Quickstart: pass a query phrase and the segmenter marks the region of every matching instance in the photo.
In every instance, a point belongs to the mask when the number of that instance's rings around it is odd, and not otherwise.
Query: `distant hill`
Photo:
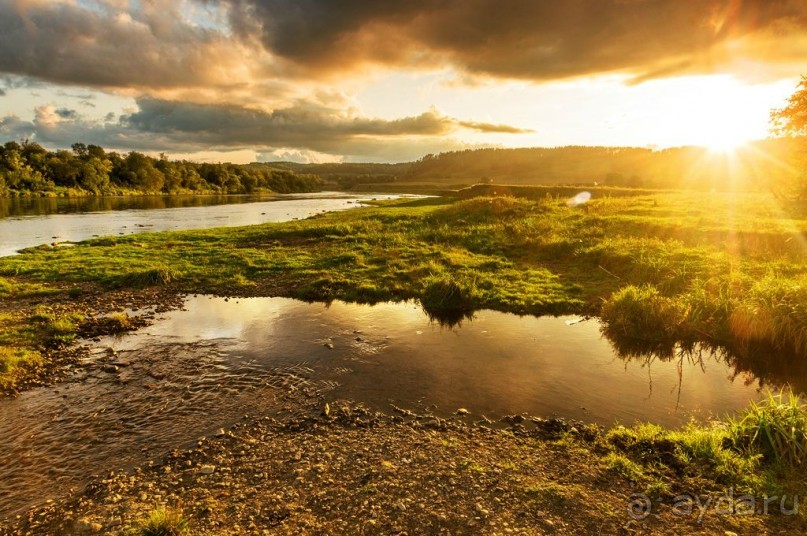
[[[273,167],[317,175],[336,186],[347,189],[443,188],[464,186],[476,183],[503,183],[515,185],[542,185],[575,184],[654,188],[682,188],[703,190],[739,188],[746,190],[767,189],[770,185],[795,178],[802,172],[800,140],[786,139],[769,139],[752,143],[733,153],[723,153],[700,147],[684,147],[659,150],[632,147],[572,146],[553,148],[483,149],[458,151],[426,156],[417,161],[397,164],[351,163],[306,164],[279,162],[268,164]]]

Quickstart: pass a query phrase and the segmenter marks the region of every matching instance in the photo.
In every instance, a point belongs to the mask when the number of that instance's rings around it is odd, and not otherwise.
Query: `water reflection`
[[[239,204],[278,199],[319,197],[324,194],[299,194],[283,195],[263,194],[261,195],[165,195],[143,196],[98,196],[43,198],[39,197],[7,198],[0,198],[0,218],[31,216],[43,216],[57,214],[67,214],[124,210],[140,210],[212,206],[228,204]],[[326,192],[325,196],[332,197],[340,195],[332,192]],[[344,197],[355,197],[346,193]]]
[[[332,399],[349,398],[388,412],[390,405],[447,415],[462,407],[492,418],[517,413],[574,418],[606,425],[644,420],[672,426],[690,419],[729,413],[758,398],[761,385],[775,378],[803,386],[805,374],[769,364],[767,369],[744,367],[742,358],[698,346],[656,355],[604,339],[598,320],[561,317],[529,317],[484,310],[463,318],[434,318],[413,303],[365,305],[341,303],[309,303],[281,298],[222,299],[200,296],[187,299],[184,309],[168,313],[154,325],[117,339],[109,338],[93,344],[91,355],[76,371],[71,381],[52,388],[35,389],[0,404],[0,518],[85,483],[89,475],[136,464],[237,421],[243,413],[272,414],[281,410],[283,393],[302,391]]]
[[[432,309],[423,306],[423,311],[429,320],[433,323],[435,323],[444,328],[462,328],[463,322],[472,321],[475,317],[475,312],[456,310]]]
[[[674,340],[658,342],[639,339],[603,328],[602,334],[613,346],[619,356],[628,361],[640,362],[649,368],[654,361],[677,363],[678,368],[699,366],[703,367],[707,361],[724,363],[730,368],[732,381],[737,380],[775,390],[785,387],[789,387],[798,392],[807,392],[807,360],[802,356],[786,351],[759,344],[748,344],[729,347],[705,341],[686,341]]]
[[[414,303],[363,305],[334,302],[330,305],[275,298],[257,298],[226,302],[217,298],[200,297],[187,301],[187,310],[173,313],[147,331],[154,337],[171,337],[186,341],[204,340],[211,337],[228,337],[239,341],[238,351],[265,366],[307,360],[316,372],[327,366],[353,371],[339,378],[336,395],[361,401],[387,411],[390,403],[415,409],[434,405],[448,414],[460,406],[493,417],[522,412],[576,418],[607,424],[648,420],[674,426],[695,416],[721,415],[743,407],[758,396],[761,383],[755,375],[736,368],[726,355],[704,350],[663,354],[625,353],[625,349],[603,337],[597,319],[567,324],[569,317],[524,317],[491,311],[448,317],[426,313]],[[128,340],[137,345],[137,337]]]

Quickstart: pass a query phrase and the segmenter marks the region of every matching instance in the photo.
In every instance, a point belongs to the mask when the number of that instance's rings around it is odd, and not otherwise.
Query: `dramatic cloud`
[[[313,104],[299,103],[294,107],[268,112],[227,105],[181,103],[154,99],[140,99],[137,112],[119,117],[119,121],[88,121],[74,110],[59,108],[52,105],[37,107],[33,122],[25,122],[11,115],[0,122],[0,134],[16,137],[29,137],[44,143],[64,146],[77,141],[102,144],[121,149],[183,151],[256,147],[269,149],[290,147],[337,155],[359,155],[388,154],[392,148],[399,151],[406,145],[411,147],[405,154],[422,153],[428,145],[455,148],[462,144],[447,143],[439,138],[462,129],[481,132],[510,133],[529,132],[509,126],[456,120],[432,109],[419,115],[391,120],[369,118]]]
[[[373,65],[395,68],[450,67],[470,74],[541,81],[608,72],[628,72],[639,80],[686,72],[739,71],[750,62],[767,62],[772,70],[783,65],[801,66],[807,47],[807,3],[802,0],[518,0],[504,3],[498,0],[394,0],[385,2],[306,0],[145,0],[135,3],[101,0],[91,3],[27,0],[0,0],[0,71],[66,84],[132,89],[202,88],[210,101],[213,88],[258,92],[265,98],[291,87],[290,78],[313,77]],[[199,24],[199,13],[220,16],[208,24]]]
[[[84,4],[58,1],[44,2],[33,0],[0,0],[0,71],[60,83],[85,86],[129,89],[215,86],[224,87],[249,82],[257,65],[242,41],[230,38],[222,31],[192,24],[181,12],[191,4],[161,0],[150,0],[134,3],[107,1],[99,2],[92,8]]]
[[[731,71],[747,60],[779,63],[802,62],[806,50],[807,3],[802,0],[516,0],[504,3],[499,0],[397,0],[385,2],[306,0],[232,0],[233,27],[245,35],[258,31],[267,48],[307,73],[334,72],[370,63],[399,66],[449,64],[474,74],[535,80],[545,80],[615,71],[632,73],[639,79],[685,72]]]
[[[548,82],[613,73],[623,89],[625,79],[634,82],[694,73],[729,73],[747,78],[778,80],[801,74],[807,57],[807,0],[390,0],[382,2],[355,0],[0,0],[0,94],[8,104],[0,131],[7,138],[31,136],[54,147],[81,141],[124,149],[183,151],[250,149],[267,154],[324,155],[381,157],[399,151],[399,158],[475,142],[501,142],[503,134],[522,141],[530,131],[505,124],[543,125],[546,106],[524,97],[524,121],[520,112],[507,114],[507,85],[546,89]],[[498,83],[504,90],[483,105],[472,98],[460,103],[444,98],[440,107],[453,110],[449,116],[427,108],[436,101],[422,98],[435,88],[416,87],[409,77],[454,79],[456,93]],[[557,105],[568,130],[591,129],[588,118],[578,119],[572,102]],[[362,89],[400,74],[401,87],[389,87],[390,98],[377,86],[362,97]],[[54,101],[54,85],[64,86],[58,106],[42,105]],[[137,109],[121,109],[136,100]]]
[[[217,146],[240,146],[249,144],[273,147],[299,147],[322,152],[332,152],[340,150],[348,140],[372,137],[386,138],[400,136],[443,136],[462,128],[483,132],[518,133],[527,131],[503,125],[461,121],[440,114],[433,110],[414,116],[391,120],[373,119],[314,104],[300,103],[293,107],[266,112],[235,106],[181,103],[150,99],[138,100],[139,111],[122,119],[122,123],[135,131],[167,136],[190,143]]]

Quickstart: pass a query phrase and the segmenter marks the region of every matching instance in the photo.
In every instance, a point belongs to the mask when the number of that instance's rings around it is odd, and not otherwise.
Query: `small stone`
[[[329,349],[334,349],[334,345],[332,343],[328,342],[323,344],[325,345],[324,346]]]
[[[459,415],[468,415],[470,411],[465,408],[460,408],[456,410],[456,414]]]
[[[202,465],[200,469],[200,473],[206,475],[213,474],[215,471],[215,466],[207,464],[206,465]]]

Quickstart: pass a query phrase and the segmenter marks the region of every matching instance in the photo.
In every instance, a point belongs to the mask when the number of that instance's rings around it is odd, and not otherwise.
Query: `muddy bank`
[[[775,515],[723,516],[708,512],[702,517],[677,515],[664,497],[654,503],[652,514],[639,521],[627,512],[632,494],[642,490],[635,483],[605,467],[597,450],[598,430],[554,421],[512,419],[512,427],[504,431],[465,422],[461,415],[447,420],[427,415],[382,415],[352,404],[333,402],[326,407],[320,402],[302,402],[298,410],[279,418],[247,419],[228,430],[200,439],[194,448],[172,453],[130,472],[108,475],[93,482],[85,491],[67,501],[52,503],[17,519],[0,534],[117,534],[133,529],[159,505],[181,512],[195,534],[479,534],[615,534],[650,533],[763,534],[804,533],[804,517]],[[697,493],[722,493],[713,483],[699,482]],[[681,490],[695,484],[681,480],[672,483]]]

